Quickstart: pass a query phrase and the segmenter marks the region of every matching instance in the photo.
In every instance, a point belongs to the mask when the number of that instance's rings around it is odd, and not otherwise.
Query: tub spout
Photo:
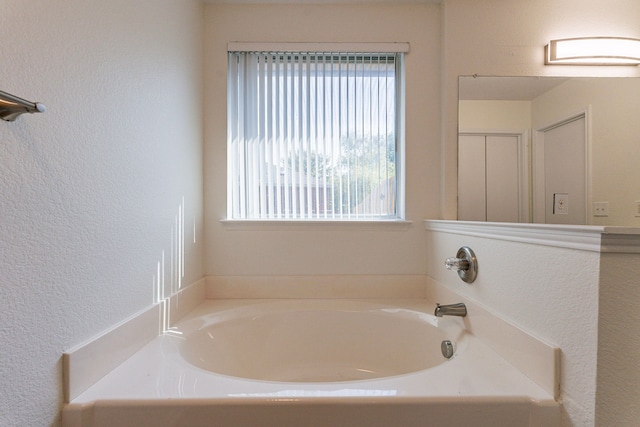
[[[446,315],[451,316],[455,316],[464,317],[467,315],[467,311],[466,307],[464,303],[459,303],[447,305],[440,305],[438,302],[434,314],[437,317],[442,317]]]

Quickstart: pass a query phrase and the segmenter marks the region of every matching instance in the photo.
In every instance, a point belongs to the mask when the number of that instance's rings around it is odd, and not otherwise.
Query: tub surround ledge
[[[445,220],[425,220],[424,225],[427,230],[510,241],[515,242],[582,250],[603,253],[640,253],[640,228],[634,227],[583,225],[542,224],[532,223],[509,223]]]
[[[70,402],[119,365],[126,360],[159,335],[162,331],[164,326],[179,320],[205,300],[205,279],[203,278],[179,291],[170,297],[155,304],[123,321],[89,340],[63,352],[63,383],[65,404]]]

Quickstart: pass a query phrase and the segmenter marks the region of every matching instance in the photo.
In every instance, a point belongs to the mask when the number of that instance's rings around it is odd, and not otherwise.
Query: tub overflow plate
[[[441,344],[441,351],[442,353],[445,358],[449,359],[454,355],[454,351],[453,344],[450,340],[443,340]]]

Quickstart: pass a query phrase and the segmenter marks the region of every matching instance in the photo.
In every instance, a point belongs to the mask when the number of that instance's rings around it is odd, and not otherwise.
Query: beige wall
[[[496,101],[468,100],[459,102],[458,118],[459,124],[459,129],[463,131],[474,131],[478,130],[489,131],[507,130],[512,131],[521,130],[529,130],[531,126],[531,102],[527,101]]]
[[[439,135],[439,47],[440,43],[439,6],[434,4],[306,5],[243,5],[206,5],[205,68],[205,168],[206,266],[208,275],[229,276],[238,275],[425,274],[425,235],[420,222],[424,217],[436,217],[438,213],[440,170]],[[273,225],[230,226],[220,223],[226,216],[226,49],[228,41],[315,42],[410,42],[410,52],[406,58],[406,167],[407,187],[406,217],[413,225]]]

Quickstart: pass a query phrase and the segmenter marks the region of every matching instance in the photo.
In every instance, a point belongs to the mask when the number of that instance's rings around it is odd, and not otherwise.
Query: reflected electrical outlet
[[[569,201],[568,194],[564,193],[554,193],[554,197],[553,212],[554,215],[567,215],[569,212]]]

